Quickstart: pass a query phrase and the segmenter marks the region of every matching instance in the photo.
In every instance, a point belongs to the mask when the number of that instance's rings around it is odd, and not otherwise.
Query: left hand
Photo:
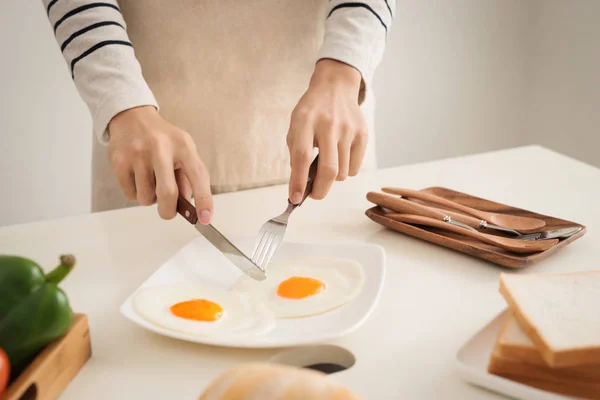
[[[314,146],[319,148],[319,165],[311,196],[315,199],[322,199],[326,196],[335,180],[342,181],[351,176],[358,174],[364,156],[368,138],[367,126],[358,104],[358,95],[362,78],[360,73],[349,65],[329,59],[322,59],[317,64],[308,89],[292,112],[290,128],[286,139],[290,151],[291,173],[289,188],[289,199],[296,205],[301,199],[305,189]]]

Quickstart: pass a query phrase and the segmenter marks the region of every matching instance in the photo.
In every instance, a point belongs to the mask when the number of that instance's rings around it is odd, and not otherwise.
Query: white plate
[[[378,302],[383,284],[385,272],[385,255],[381,246],[356,244],[348,245],[318,245],[283,242],[276,253],[272,261],[309,256],[328,256],[352,259],[363,265],[365,280],[362,292],[352,301],[336,309],[320,315],[303,318],[277,320],[274,328],[265,335],[243,339],[194,336],[168,330],[153,324],[139,316],[132,307],[132,298],[140,289],[152,286],[183,283],[208,283],[227,289],[243,275],[235,266],[203,237],[199,236],[180,250],[141,285],[121,306],[121,312],[126,318],[143,327],[159,334],[183,340],[211,345],[244,348],[267,348],[295,346],[331,340],[352,332],[362,325],[369,316]],[[232,241],[243,251],[252,250],[254,239],[247,238],[239,240]]]
[[[473,384],[517,399],[526,400],[577,400],[573,397],[569,397],[552,393],[534,388],[488,373],[487,369],[490,357],[507,315],[508,310],[505,310],[480,331],[463,346],[457,354],[458,370],[464,380]]]

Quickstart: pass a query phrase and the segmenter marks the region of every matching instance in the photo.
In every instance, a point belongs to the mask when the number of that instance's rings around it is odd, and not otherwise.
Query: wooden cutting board
[[[500,265],[511,268],[522,268],[544,259],[555,253],[555,252],[583,236],[587,230],[585,226],[577,223],[537,213],[484,199],[442,187],[429,187],[421,191],[431,194],[480,210],[510,214],[541,219],[546,222],[545,230],[579,226],[583,229],[571,237],[559,241],[556,245],[545,251],[531,254],[517,254],[458,234],[435,228],[416,226],[397,221],[386,217],[382,209],[376,206],[367,210],[366,215],[375,222],[395,231],[411,236],[479,258]]]

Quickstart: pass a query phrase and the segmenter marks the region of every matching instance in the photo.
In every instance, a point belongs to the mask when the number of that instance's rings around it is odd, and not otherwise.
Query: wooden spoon
[[[517,216],[490,212],[478,210],[454,202],[441,197],[415,190],[395,188],[383,188],[382,192],[398,195],[405,197],[417,199],[436,204],[469,214],[493,224],[506,228],[513,229],[517,231],[528,232],[534,232],[545,226],[545,221],[534,218]]]
[[[439,228],[450,231],[485,242],[512,252],[525,254],[544,251],[547,250],[559,242],[559,239],[555,239],[540,241],[527,241],[490,235],[474,231],[431,218],[417,215],[390,213],[385,216],[394,220],[406,223],[419,225]]]

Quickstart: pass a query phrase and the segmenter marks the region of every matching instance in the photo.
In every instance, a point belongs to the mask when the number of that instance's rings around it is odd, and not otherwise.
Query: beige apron
[[[324,0],[261,0],[245,1],[223,0],[145,0],[121,0],[119,2],[136,55],[142,66],[144,76],[158,101],[161,115],[169,122],[189,132],[195,140],[199,154],[209,171],[213,194],[284,183],[290,178],[289,156],[286,141],[291,112],[306,89],[314,68],[324,31]],[[102,211],[134,205],[125,199],[109,165],[106,146],[94,141],[93,160],[92,211]],[[370,89],[361,107],[367,120],[370,135],[369,146],[362,169],[375,169],[375,149],[373,137],[373,97]]]

